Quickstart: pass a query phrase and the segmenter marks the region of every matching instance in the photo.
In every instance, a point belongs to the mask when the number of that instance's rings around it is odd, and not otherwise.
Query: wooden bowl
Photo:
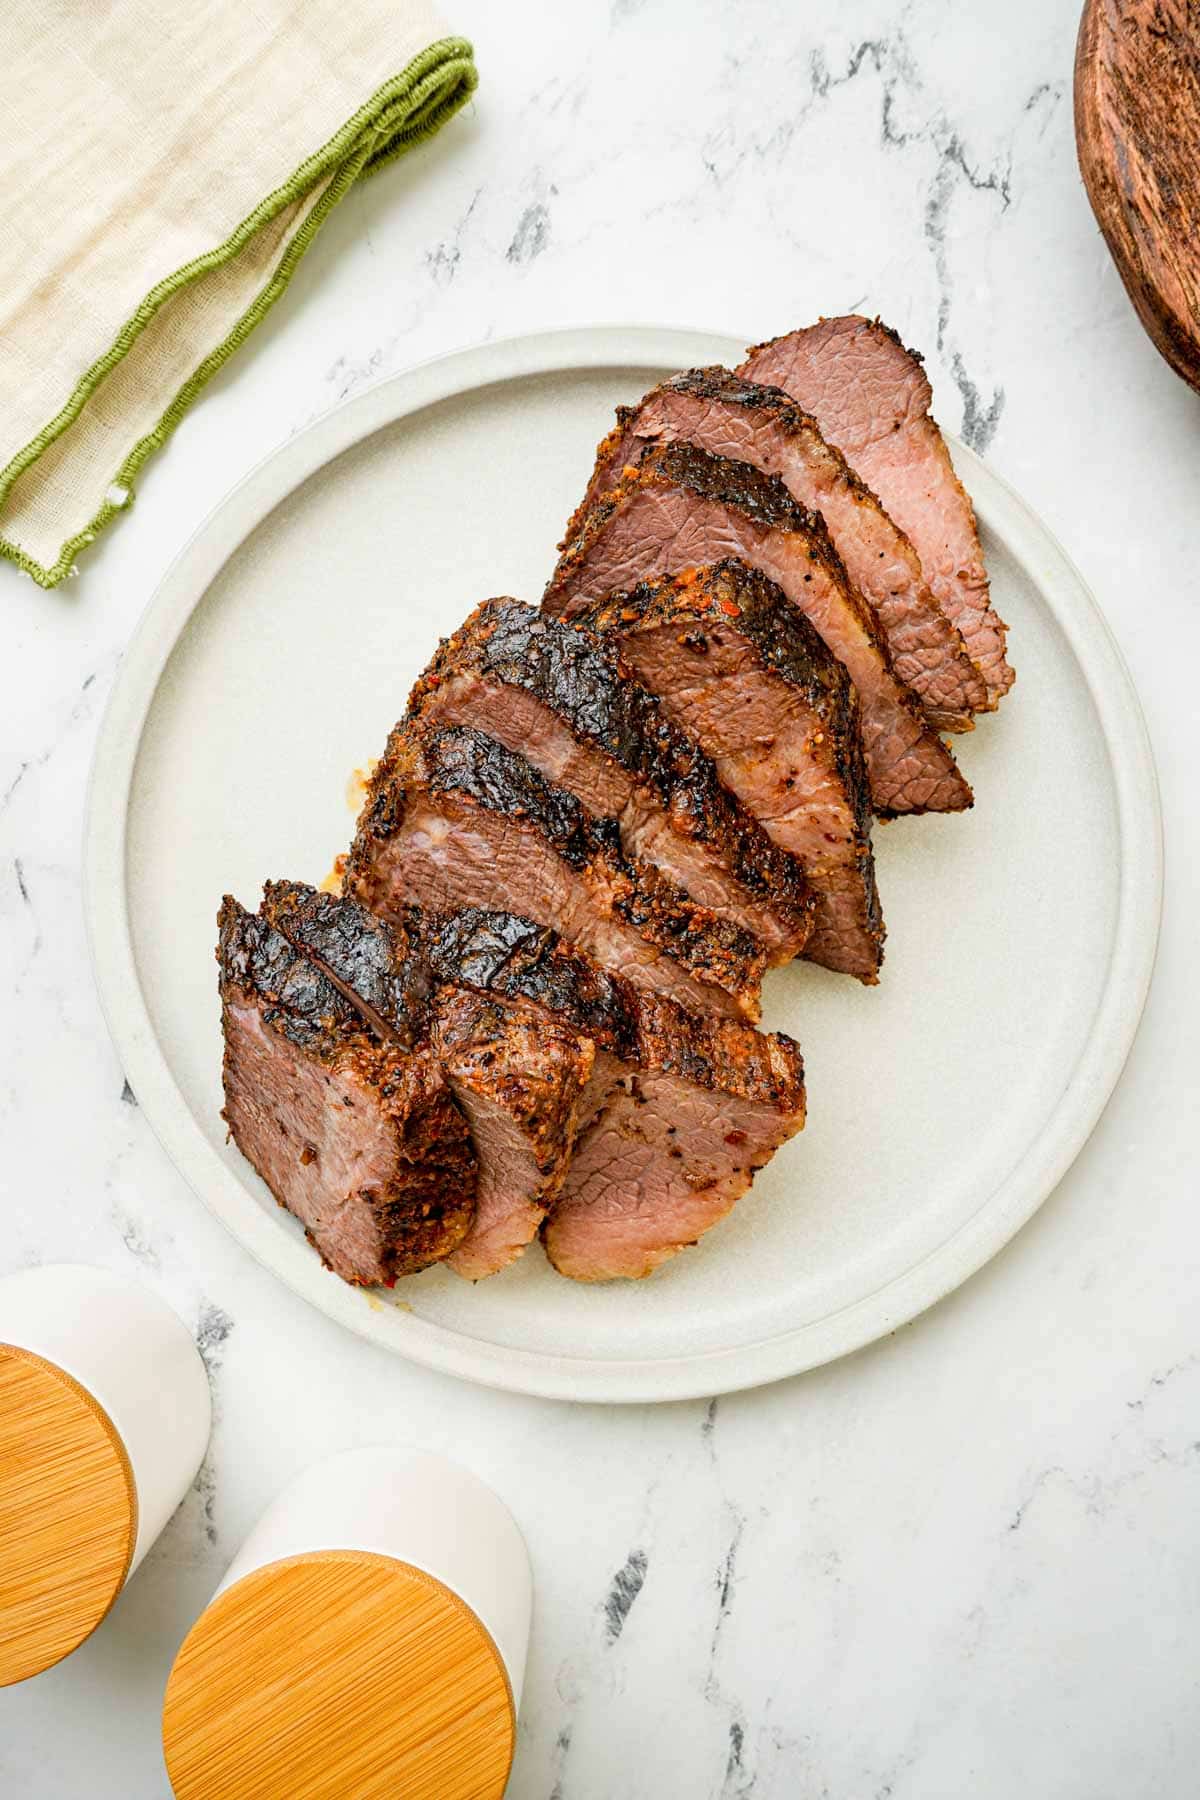
[[[1200,391],[1200,23],[1193,0],[1087,0],[1082,16],[1075,65],[1075,122],[1080,169],[1098,222],[1140,319],[1162,355],[1185,380]]]

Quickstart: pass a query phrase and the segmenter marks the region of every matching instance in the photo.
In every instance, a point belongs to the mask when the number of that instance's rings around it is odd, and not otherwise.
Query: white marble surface
[[[534,1645],[512,1794],[519,1800],[1012,1800],[1189,1800],[1200,1760],[1200,1356],[1195,1325],[1200,1256],[1195,1139],[1198,987],[1193,939],[1200,839],[1196,810],[1200,401],[1173,377],[1141,334],[1089,214],[1075,171],[1069,98],[1076,0],[782,4],[782,0],[593,0],[564,6],[453,0],[452,22],[475,38],[483,80],[476,106],[433,144],[348,199],[302,266],[290,293],[145,476],[136,508],[65,589],[48,596],[0,568],[0,960],[4,1233],[0,1269],[66,1256],[137,1270],[196,1328],[214,1379],[218,1426],[203,1477],[100,1634],[57,1672],[0,1696],[0,1795],[18,1800],[166,1800],[156,1729],[161,1689],[176,1646],[255,1516],[292,1471],[328,1450],[390,1438],[452,1452],[496,1484],[529,1536],[539,1585]],[[812,1376],[720,1403],[604,1412],[478,1392],[392,1361],[305,1308],[236,1248],[167,1164],[124,1084],[93,995],[80,897],[79,843],[90,748],[123,643],[173,552],[228,487],[284,436],[376,376],[482,336],[602,318],[703,324],[756,336],[850,307],[879,310],[929,354],[939,411],[1041,510],[1092,581],[1135,673],[1159,757],[1168,832],[1168,901],[1156,986],[1126,1076],[1091,1144],[1035,1222],[978,1279],[895,1338]]]

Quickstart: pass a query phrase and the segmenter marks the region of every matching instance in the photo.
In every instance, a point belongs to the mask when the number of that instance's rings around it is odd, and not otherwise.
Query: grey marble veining
[[[380,1440],[417,1441],[465,1460],[508,1498],[534,1552],[537,1618],[512,1796],[543,1800],[1191,1800],[1198,1764],[1200,1361],[1195,1326],[1200,1237],[1196,1201],[1197,978],[1192,923],[1200,846],[1193,793],[1200,407],[1144,340],[1087,209],[1074,165],[1070,88],[1077,6],[1033,0],[783,6],[776,0],[584,0],[561,8],[464,0],[447,10],[478,45],[478,102],[437,140],[349,197],[303,262],[291,290],[144,476],[137,504],[69,585],[49,596],[0,568],[4,621],[0,723],[0,1105],[7,1228],[0,1268],[68,1256],[138,1272],[196,1331],[217,1399],[213,1447],[193,1490],[102,1632],[57,1672],[0,1696],[0,1796],[17,1800],[166,1800],[156,1718],[170,1658],[245,1532],[287,1476],[329,1450]],[[404,1366],[313,1314],[236,1248],[165,1161],[113,1055],[91,984],[81,900],[79,848],[87,770],[100,714],[135,619],[178,546],[242,473],[321,412],[405,364],[487,336],[600,319],[703,325],[757,337],[848,307],[877,310],[926,352],[939,413],[1040,509],[1092,581],[1135,673],[1157,747],[1170,840],[1168,906],[1157,984],[1126,1075],[1093,1140],[1048,1205],[997,1262],[915,1326],[839,1365],[758,1393],[655,1409],[574,1408],[475,1390]]]

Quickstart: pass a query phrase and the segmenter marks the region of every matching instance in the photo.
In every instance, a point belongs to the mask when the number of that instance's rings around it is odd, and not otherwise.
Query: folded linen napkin
[[[279,297],[315,232],[351,185],[437,130],[470,96],[477,82],[470,44],[450,36],[425,0],[88,0],[8,0],[0,9],[0,65],[5,70],[0,193],[0,552],[49,588],[71,573],[77,553],[128,503],[140,464],[166,439],[200,389]]]

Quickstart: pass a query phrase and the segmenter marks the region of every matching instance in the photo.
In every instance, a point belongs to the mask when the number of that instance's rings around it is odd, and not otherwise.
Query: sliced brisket
[[[686,1005],[757,1018],[764,949],[748,933],[698,906],[660,871],[624,855],[615,821],[591,818],[576,798],[546,781],[530,763],[483,733],[467,727],[428,728],[418,723],[398,725],[372,778],[346,869],[346,891],[374,911],[394,917],[409,900],[440,913],[478,905],[517,912],[553,929],[641,987],[670,994]]]
[[[563,1187],[542,1231],[551,1262],[562,1274],[588,1281],[644,1276],[726,1216],[776,1149],[802,1128],[804,1118],[803,1064],[795,1042],[782,1034],[764,1034],[738,1022],[688,1012],[666,998],[640,990],[564,945],[552,933],[510,915],[465,912],[432,925],[425,940],[434,970],[509,997],[521,997],[594,1039],[598,1053],[621,1067],[622,1084],[581,1136]]]
[[[222,994],[225,1002],[227,1115],[236,1140],[281,1200],[298,1212],[325,1258],[350,1281],[389,1280],[447,1254],[450,1265],[469,1277],[492,1273],[521,1250],[558,1194],[544,1234],[552,1260],[563,1273],[589,1280],[644,1275],[726,1215],[775,1148],[803,1126],[803,1067],[792,1039],[685,1009],[608,972],[529,919],[472,909],[441,917],[405,907],[394,926],[298,884],[269,885],[263,908],[290,936],[227,900],[221,913]],[[473,1228],[474,1174],[465,1124],[440,1072],[441,1062],[470,1121],[479,1157],[479,1215]],[[587,1053],[564,1074],[558,1065],[581,1044]],[[579,1136],[576,1159],[566,1166],[576,1127],[588,1119]]]
[[[827,967],[875,982],[882,955],[883,932],[870,843],[870,803],[858,725],[858,704],[847,674],[806,617],[761,573],[732,558],[716,566],[616,594],[582,617],[581,625],[616,640],[639,679],[660,696],[665,710],[709,751],[723,780],[759,818],[774,840],[801,861],[817,898],[817,918],[805,955]]]
[[[598,1055],[592,1040],[524,998],[491,997],[462,986],[446,986],[438,996],[431,1042],[468,1120],[480,1163],[476,1218],[463,1241],[446,1260],[459,1276],[476,1281],[497,1272],[520,1255],[533,1238],[567,1177],[578,1133],[617,1084],[618,1072],[611,1060]]]
[[[803,1067],[795,1043],[779,1034],[765,1035],[732,1021],[688,1016],[653,997],[646,997],[639,1039],[641,1070],[626,1081],[581,1136],[564,1187],[542,1230],[551,1264],[562,1274],[586,1281],[644,1277],[724,1218],[781,1144],[802,1128],[804,1121]]]
[[[816,418],[822,431],[874,492],[918,553],[926,581],[948,617],[956,624],[987,685],[988,705],[993,709],[1015,679],[1006,657],[1004,624],[992,608],[973,507],[954,471],[946,444],[930,413],[931,389],[919,358],[880,322],[852,316],[830,319],[753,348],[738,372],[752,381],[777,385]]]
[[[876,615],[898,677],[913,690],[934,727],[953,730],[970,728],[972,714],[988,705],[986,685],[967,653],[960,632],[943,611],[924,580],[916,550],[838,450],[825,440],[815,420],[777,387],[761,386],[719,367],[690,371],[654,389],[634,409],[623,409],[623,429],[615,442],[606,439],[584,505],[597,502],[652,440],[687,441],[715,455],[744,461],[782,480],[795,500],[822,516],[849,577]]]
[[[799,865],[776,846],[718,778],[710,758],[670,722],[656,702],[622,665],[616,650],[514,599],[485,602],[440,649],[412,692],[409,716],[442,724],[474,725],[529,760],[545,777],[576,796],[593,816],[617,820],[626,856],[657,865],[697,902],[762,939],[772,962],[784,962],[800,951],[812,926],[812,904]]]
[[[348,1282],[387,1283],[443,1258],[464,1239],[475,1214],[476,1162],[466,1121],[455,1101],[437,1058],[430,1050],[380,1042],[337,988],[279,933],[227,896],[219,913],[219,959],[224,1040],[224,1117],[238,1146],[281,1204],[296,1215],[325,1262]]]
[[[268,883],[262,907],[264,917],[317,965],[383,1041],[426,1044],[443,1069],[470,1127],[479,1165],[475,1215],[463,1240],[447,1257],[451,1269],[474,1280],[503,1269],[531,1242],[566,1173],[579,1125],[590,1119],[618,1078],[616,1063],[599,1055],[589,1036],[520,996],[493,995],[461,983],[444,957],[434,961],[426,940],[441,927],[414,909],[392,926],[353,901],[333,897],[294,882]]]
[[[581,532],[563,555],[542,604],[553,615],[574,617],[608,595],[646,580],[737,556],[773,579],[812,622],[832,653],[845,664],[859,695],[864,748],[875,809],[882,813],[959,810],[971,804],[971,793],[948,748],[927,724],[910,690],[897,680],[873,615],[848,580],[821,520],[794,501],[781,481],[744,463],[716,457],[683,443],[651,446],[606,497],[593,507]]]

